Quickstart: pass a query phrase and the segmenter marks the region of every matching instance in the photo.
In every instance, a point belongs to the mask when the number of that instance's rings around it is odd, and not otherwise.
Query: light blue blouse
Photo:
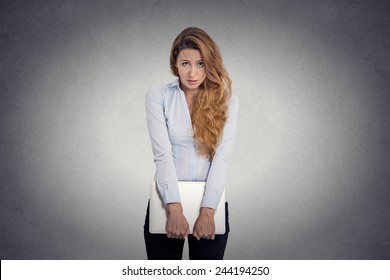
[[[165,204],[176,202],[180,202],[180,195],[178,189],[178,181],[206,181],[206,187],[201,206],[217,209],[221,196],[225,186],[225,182],[228,166],[228,157],[232,149],[234,137],[237,129],[237,122],[239,105],[239,101],[237,97],[233,95],[230,99],[229,103],[228,118],[224,128],[222,139],[217,148],[215,155],[211,163],[207,158],[198,155],[195,142],[193,136],[193,130],[189,111],[184,92],[179,88],[179,79],[174,82],[170,83],[165,86],[148,91],[145,100],[147,122],[156,168],[155,179],[159,191]]]

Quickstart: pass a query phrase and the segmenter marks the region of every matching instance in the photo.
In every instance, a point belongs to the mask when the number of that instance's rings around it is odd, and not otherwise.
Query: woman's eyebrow
[[[179,60],[183,61],[192,61],[190,59],[182,58],[182,59]],[[203,59],[199,59],[201,60],[196,60],[196,62],[203,62]]]

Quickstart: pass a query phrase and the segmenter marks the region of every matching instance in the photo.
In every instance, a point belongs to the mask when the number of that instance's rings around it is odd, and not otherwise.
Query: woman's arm
[[[154,157],[154,161],[156,165],[156,174],[155,178],[159,192],[164,202],[167,206],[167,225],[166,223],[167,236],[171,238],[185,238],[189,232],[189,226],[184,216],[180,202],[180,196],[178,188],[178,181],[172,155],[172,148],[167,129],[165,116],[164,113],[164,101],[162,93],[158,90],[154,90],[147,93],[145,99],[146,114],[147,120],[147,125],[151,141]]]
[[[220,143],[217,148],[216,153],[212,162],[206,183],[205,194],[202,201],[200,213],[196,222],[195,223],[193,233],[198,240],[201,238],[214,239],[215,235],[215,230],[214,215],[217,208],[223,192],[225,184],[225,180],[229,163],[228,158],[232,149],[235,135],[237,130],[238,115],[239,107],[239,101],[237,97],[232,96],[229,106],[229,116],[224,128],[223,135]]]
[[[163,199],[164,204],[176,202],[180,202],[180,195],[178,189],[178,182],[175,168],[172,156],[172,146],[169,139],[164,111],[164,101],[162,93],[158,90],[148,91],[146,95],[145,101],[147,124],[154,157],[154,161],[156,165],[156,180],[159,192]]]
[[[202,207],[211,208],[216,210],[218,206],[221,197],[225,186],[225,181],[229,164],[229,156],[231,152],[233,145],[234,139],[237,129],[238,116],[239,106],[239,101],[236,96],[232,96],[229,105],[228,118],[223,131],[223,135],[221,141],[217,147],[215,156],[212,161],[209,173],[207,179],[205,193],[204,197],[202,201]]]

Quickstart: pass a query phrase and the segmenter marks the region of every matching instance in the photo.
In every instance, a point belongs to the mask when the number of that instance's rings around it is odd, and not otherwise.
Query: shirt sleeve
[[[234,139],[237,129],[238,116],[239,106],[239,100],[236,96],[232,96],[230,100],[229,107],[229,113],[227,121],[224,128],[223,135],[221,141],[217,147],[215,156],[212,161],[209,173],[207,179],[205,193],[202,202],[201,207],[212,208],[216,210],[218,206],[220,200],[225,186],[225,181],[229,164],[228,158],[231,152],[233,145]]]
[[[164,99],[160,90],[154,90],[152,91],[148,91],[145,97],[145,102],[147,125],[151,142],[156,168],[155,179],[160,194],[163,200],[164,204],[175,202],[181,202],[178,187],[178,181],[172,154],[172,147],[167,130],[166,119],[164,113]]]

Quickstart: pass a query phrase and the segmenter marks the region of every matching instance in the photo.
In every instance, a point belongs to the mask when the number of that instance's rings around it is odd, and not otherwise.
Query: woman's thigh
[[[225,222],[226,230],[225,234],[221,235],[215,235],[215,239],[213,240],[202,239],[198,240],[192,235],[188,235],[189,251],[189,258],[192,260],[206,259],[219,260],[223,259],[224,254],[227,242],[230,229],[229,222],[228,204],[226,201],[225,206],[225,217],[226,215]]]
[[[145,219],[144,230],[144,237],[147,255],[149,260],[178,260],[182,259],[183,248],[184,244],[184,239],[174,239],[168,238],[166,234],[151,234],[149,230],[149,203],[148,205]]]

